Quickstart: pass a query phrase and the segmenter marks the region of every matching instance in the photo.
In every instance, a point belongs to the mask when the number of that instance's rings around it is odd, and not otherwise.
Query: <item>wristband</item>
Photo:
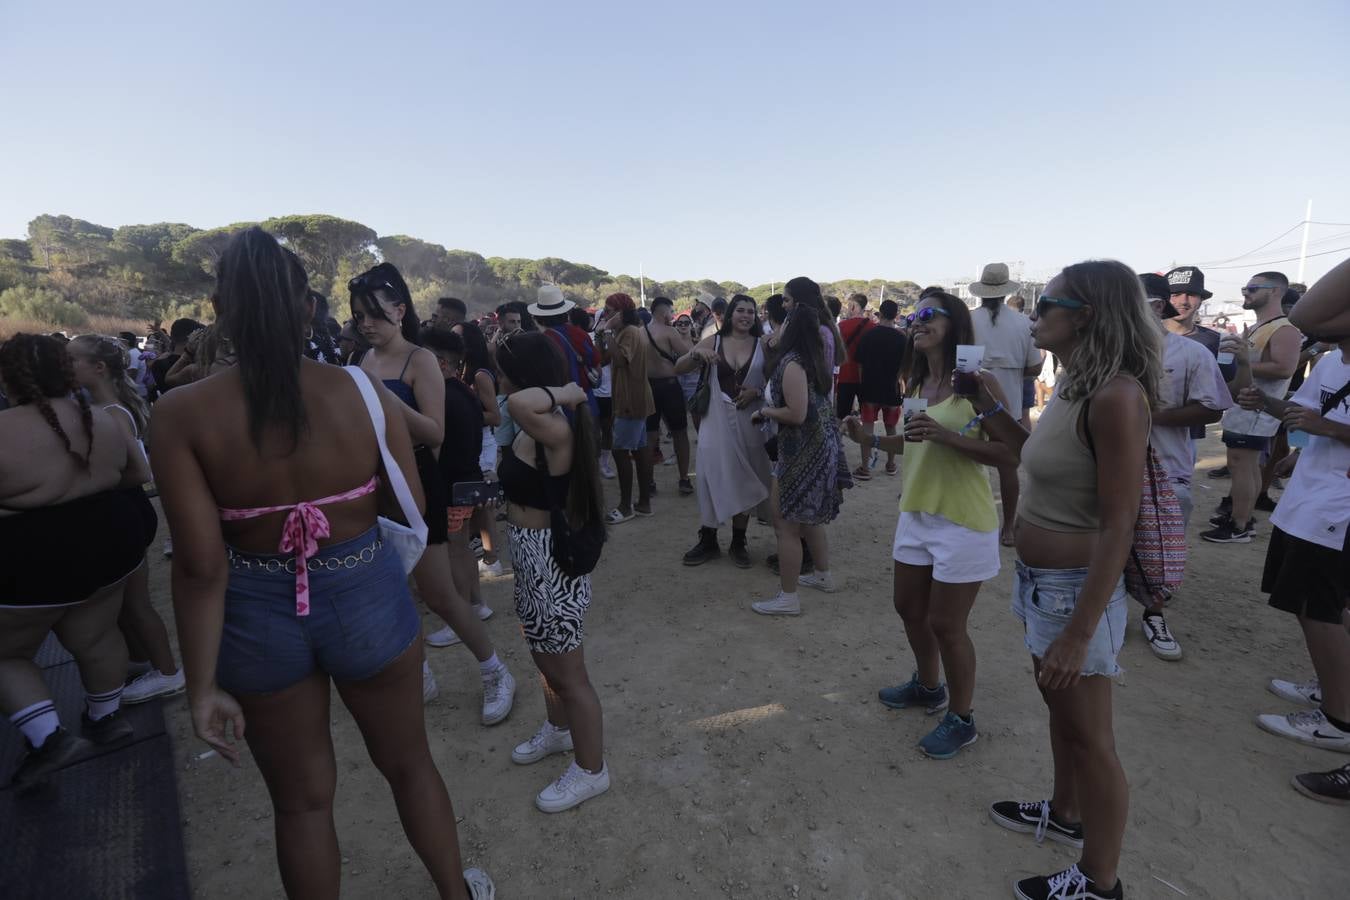
[[[960,433],[964,435],[968,431],[978,425],[984,420],[1006,410],[1006,408],[1000,400],[993,408],[986,412],[978,414],[973,418],[961,429]]]
[[[551,404],[551,409],[557,409],[558,404],[551,390],[547,387],[540,387],[548,396]]]
[[[872,449],[880,449],[881,436],[873,433],[871,443]]]

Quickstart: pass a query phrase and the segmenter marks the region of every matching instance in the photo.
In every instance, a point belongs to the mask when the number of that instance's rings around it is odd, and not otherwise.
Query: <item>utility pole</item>
[[[1311,221],[1312,200],[1308,199],[1306,208],[1298,270],[1297,275],[1296,282],[1300,284],[1304,284],[1304,275]]]
[[[640,261],[639,271],[640,289],[640,304],[644,309],[646,306],[645,289],[645,281],[643,273],[643,265]]]

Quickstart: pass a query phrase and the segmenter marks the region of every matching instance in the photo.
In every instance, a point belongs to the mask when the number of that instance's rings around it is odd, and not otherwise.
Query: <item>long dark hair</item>
[[[758,337],[762,336],[762,328],[756,304],[752,297],[742,294],[736,294],[729,301],[725,311],[722,325],[717,334],[724,338],[732,334],[733,330],[732,323],[732,316],[738,304],[745,303],[750,305],[754,314],[752,325],[749,333],[753,336]]]
[[[846,349],[841,335],[825,304],[819,285],[811,279],[804,276],[799,276],[787,282],[784,286],[784,295],[791,298],[798,307],[804,305],[813,309],[816,314],[818,325],[825,325],[832,332],[834,340],[834,358],[830,365],[840,365],[844,362]]]
[[[598,465],[595,427],[587,404],[579,404],[570,416],[573,454],[566,508],[569,521],[575,528],[601,521],[603,514],[603,497]],[[536,387],[554,387],[568,383],[564,360],[554,341],[542,332],[520,332],[507,337],[500,346],[497,361],[502,373],[516,389]]]
[[[391,324],[393,323],[380,304],[375,292],[382,291],[389,296],[389,302],[405,307],[400,329],[402,336],[412,344],[419,345],[420,322],[407,285],[398,270],[393,264],[385,262],[377,265],[352,279],[349,284],[351,310],[355,314],[359,299],[362,312]]]
[[[466,375],[470,376],[464,380],[472,382],[474,373],[481,369],[494,373],[494,366],[482,330],[476,322],[465,321],[457,324],[461,331],[464,347]]]
[[[18,333],[0,345],[0,378],[9,392],[8,401],[14,406],[34,404],[50,427],[61,440],[67,451],[84,471],[89,468],[93,444],[92,411],[75,377],[72,362],[63,343],[49,336]],[[73,447],[70,438],[63,428],[50,401],[73,395],[80,409],[81,423],[90,445],[82,457]]]
[[[817,311],[812,306],[798,305],[790,314],[784,327],[783,336],[778,345],[777,350],[779,359],[785,358],[787,354],[795,352],[811,386],[820,394],[828,394],[832,386],[833,378],[832,366],[824,360],[824,348]]]
[[[218,264],[216,293],[221,331],[232,340],[237,353],[252,441],[260,449],[265,428],[280,427],[288,438],[293,451],[308,422],[300,386],[300,366],[305,332],[309,323],[307,274],[297,255],[282,247],[271,234],[255,226],[236,234],[224,251]]]
[[[921,390],[924,382],[929,376],[941,378],[947,376],[955,366],[957,345],[974,344],[973,324],[968,307],[958,298],[946,292],[935,291],[924,297],[919,305],[937,306],[947,312],[948,328],[943,344],[944,371],[940,373],[930,373],[926,354],[913,349],[911,337],[911,355],[909,376],[907,380],[907,387],[912,393]]]

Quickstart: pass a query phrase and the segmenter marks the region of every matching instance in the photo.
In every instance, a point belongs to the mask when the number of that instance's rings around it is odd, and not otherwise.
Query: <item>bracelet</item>
[[[551,390],[547,387],[540,387],[546,393],[550,400],[551,405],[551,409],[557,409],[558,404]]]
[[[992,409],[984,413],[979,413],[973,418],[961,429],[960,434],[964,434],[976,426],[984,420],[1006,410],[1006,406],[999,400]]]

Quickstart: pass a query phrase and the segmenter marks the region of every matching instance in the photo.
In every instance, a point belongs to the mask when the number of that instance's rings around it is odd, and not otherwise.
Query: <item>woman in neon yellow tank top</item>
[[[935,291],[921,300],[912,322],[908,397],[927,400],[927,411],[908,416],[902,436],[868,436],[856,416],[845,421],[851,438],[891,452],[903,451],[903,489],[894,544],[894,601],[918,667],[909,683],[880,690],[879,699],[892,709],[923,705],[930,715],[947,707],[945,718],[918,745],[931,758],[948,759],[977,738],[972,709],[976,662],[974,647],[967,630],[967,619],[982,583],[998,573],[1000,566],[998,519],[986,467],[1016,464],[1014,451],[983,433],[982,418],[968,398],[955,395],[953,381],[957,345],[973,343],[973,331],[969,309],[953,295]],[[947,676],[951,693],[940,681],[939,663]]]

